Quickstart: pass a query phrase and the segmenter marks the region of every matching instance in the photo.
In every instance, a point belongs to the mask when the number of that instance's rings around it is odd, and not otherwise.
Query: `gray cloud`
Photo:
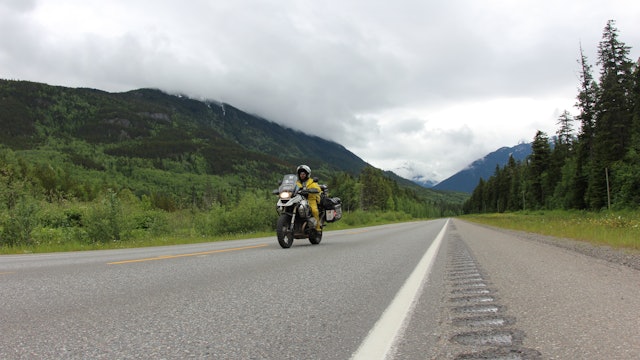
[[[0,77],[38,81],[59,85],[93,87],[109,91],[124,91],[141,87],[153,87],[205,99],[222,101],[288,126],[340,142],[370,163],[389,170],[409,165],[418,174],[435,174],[440,181],[487,152],[533,138],[536,129],[553,130],[558,112],[572,107],[577,90],[577,61],[580,42],[593,63],[605,21],[616,18],[622,40],[631,46],[635,57],[640,41],[640,6],[633,1],[551,1],[485,2],[458,0],[436,3],[416,0],[386,1],[339,1],[309,2],[278,0],[196,1],[105,1],[81,0],[33,1],[1,1],[0,6],[0,32],[11,35],[0,37]]]

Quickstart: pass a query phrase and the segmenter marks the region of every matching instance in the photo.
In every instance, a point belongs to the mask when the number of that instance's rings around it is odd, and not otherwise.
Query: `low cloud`
[[[198,98],[221,101],[289,127],[337,141],[367,161],[386,170],[411,167],[417,173],[444,179],[488,152],[533,138],[537,129],[553,133],[558,114],[572,108],[577,92],[579,46],[595,65],[597,46],[607,20],[615,19],[620,31],[620,39],[632,48],[632,58],[637,58],[640,44],[640,6],[632,2],[579,1],[561,2],[545,0],[489,3],[466,0],[438,3],[413,0],[398,2],[356,0],[347,2],[332,0],[320,3],[283,0],[218,2],[199,0],[185,2],[130,1],[118,0],[99,2],[79,0],[33,1],[14,0],[1,2],[0,77],[77,87],[91,87],[109,91],[126,91],[143,87],[157,88]]]

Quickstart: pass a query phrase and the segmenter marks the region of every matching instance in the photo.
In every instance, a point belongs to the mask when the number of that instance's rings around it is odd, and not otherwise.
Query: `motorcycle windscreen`
[[[297,179],[297,176],[294,174],[288,174],[284,176],[284,177],[279,188],[279,192],[288,191],[289,191],[293,192],[295,188]]]

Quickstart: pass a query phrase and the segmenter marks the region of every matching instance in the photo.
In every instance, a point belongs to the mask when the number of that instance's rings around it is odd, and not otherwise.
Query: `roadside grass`
[[[555,211],[529,211],[510,213],[462,215],[461,219],[503,228],[583,241],[598,245],[605,245],[640,252],[640,211],[607,212]],[[89,243],[68,235],[54,234],[58,230],[44,229],[35,229],[34,238],[38,239],[29,244],[0,247],[0,254],[16,254],[62,252],[161,246],[223,241],[261,237],[273,237],[275,242],[275,230],[250,231],[215,235],[205,235],[192,226],[184,226],[189,222],[184,219],[169,218],[168,223],[171,230],[167,233],[154,235],[144,232],[129,234],[125,240]],[[345,212],[341,220],[327,225],[325,230],[329,231],[419,220],[401,212],[354,211]]]
[[[26,244],[19,244],[12,246],[0,246],[0,254],[19,254],[65,252],[95,250],[118,249],[188,244],[234,240],[264,237],[272,237],[276,243],[275,226],[275,217],[273,230],[248,231],[210,235],[204,235],[185,214],[175,214],[165,220],[169,233],[154,235],[145,231],[135,230],[130,232],[120,240],[93,242],[84,241],[82,236],[76,234],[82,231],[76,228],[54,229],[38,227],[31,231],[31,241]],[[326,224],[325,231],[355,228],[418,220],[403,212],[362,211],[344,212],[342,220]]]
[[[18,245],[10,247],[6,246],[0,247],[0,254],[20,254],[41,253],[68,252],[96,250],[120,249],[159,246],[163,246],[209,242],[213,242],[267,236],[267,233],[247,233],[245,234],[235,234],[223,236],[200,236],[196,235],[190,236],[157,236],[132,239],[124,241],[114,241],[94,243],[89,243],[78,241],[72,241],[59,243],[49,242],[39,242],[35,244],[23,245]]]
[[[489,214],[477,214],[460,216],[461,219],[503,228],[583,241],[598,245],[605,245],[615,248],[628,249],[634,251],[640,251],[640,211],[605,212],[559,211],[530,211],[511,213]]]

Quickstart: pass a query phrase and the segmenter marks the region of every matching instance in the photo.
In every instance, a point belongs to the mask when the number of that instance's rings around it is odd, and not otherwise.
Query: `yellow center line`
[[[264,247],[269,245],[265,244],[262,244],[260,245],[248,246],[244,247],[232,248],[202,252],[192,253],[173,255],[166,255],[154,257],[129,260],[120,261],[107,263],[109,265],[115,265],[142,262],[160,260],[170,259],[184,257],[197,256],[218,253],[226,252],[243,250]]]
[[[16,273],[14,272],[0,272],[0,275],[6,275]]]

